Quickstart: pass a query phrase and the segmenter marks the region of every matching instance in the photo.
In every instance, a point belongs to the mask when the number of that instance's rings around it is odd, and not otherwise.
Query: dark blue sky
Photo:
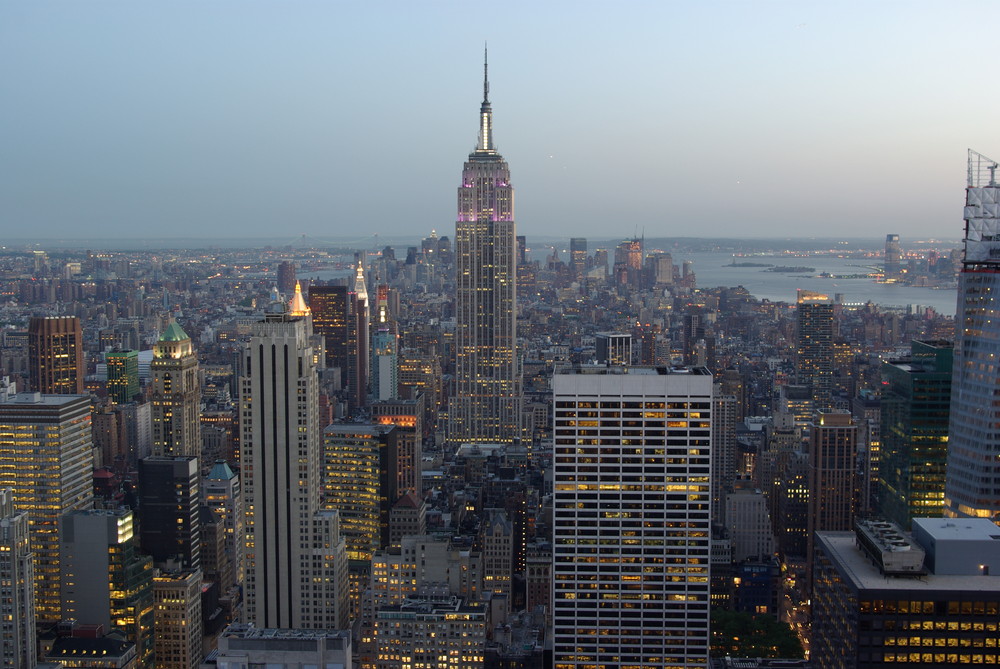
[[[464,159],[476,142],[483,40],[489,40],[496,143],[511,165],[519,234],[609,237],[644,229],[647,236],[878,236],[897,231],[905,240],[961,236],[966,147],[1000,155],[993,56],[1000,6],[994,2],[929,3],[435,2],[39,2],[0,3],[0,232],[6,237],[229,237],[404,235],[453,234],[457,187]]]

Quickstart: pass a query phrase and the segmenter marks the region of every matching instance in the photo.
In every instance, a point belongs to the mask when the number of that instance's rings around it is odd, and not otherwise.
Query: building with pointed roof
[[[201,458],[200,399],[199,365],[190,337],[176,321],[171,321],[154,346],[150,371],[152,378],[152,453],[157,456],[193,456]]]
[[[487,65],[484,61],[484,95],[481,107],[479,142],[465,164],[458,192],[458,212],[456,226],[456,392],[449,408],[449,440],[455,443],[511,443],[518,434],[520,382],[516,350],[516,251],[512,185],[508,166],[493,142]]]

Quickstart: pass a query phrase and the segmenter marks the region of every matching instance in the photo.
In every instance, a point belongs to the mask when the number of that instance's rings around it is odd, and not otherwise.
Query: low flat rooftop
[[[921,591],[940,593],[944,594],[948,591],[980,591],[1000,594],[1000,576],[988,575],[939,575],[931,574],[917,578],[909,577],[898,577],[883,575],[877,565],[873,563],[857,545],[855,531],[843,531],[841,532],[817,532],[816,537],[823,548],[841,568],[850,582],[859,590],[906,590],[918,595]]]

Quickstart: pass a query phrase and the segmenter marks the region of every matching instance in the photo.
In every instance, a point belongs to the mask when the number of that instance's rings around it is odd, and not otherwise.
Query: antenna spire
[[[485,42],[484,44],[484,95],[483,102],[488,103],[489,86],[488,79],[488,48]]]
[[[492,137],[492,115],[491,106],[488,97],[489,92],[488,73],[488,53],[486,44],[484,44],[484,83],[483,81],[484,95],[480,113],[480,133],[478,145],[476,150],[480,152],[495,152]]]

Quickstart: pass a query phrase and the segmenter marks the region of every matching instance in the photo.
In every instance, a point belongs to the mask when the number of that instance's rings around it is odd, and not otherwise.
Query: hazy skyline
[[[961,237],[966,148],[1000,158],[994,115],[1000,106],[988,55],[1000,9],[995,3],[669,3],[505,3],[157,2],[7,2],[0,7],[0,230],[5,237],[126,237],[423,236],[431,231],[453,236],[461,165],[476,143],[484,40],[489,42],[494,139],[509,164],[516,193],[518,235],[609,237],[644,231],[647,237],[880,237],[895,231],[905,240]]]

